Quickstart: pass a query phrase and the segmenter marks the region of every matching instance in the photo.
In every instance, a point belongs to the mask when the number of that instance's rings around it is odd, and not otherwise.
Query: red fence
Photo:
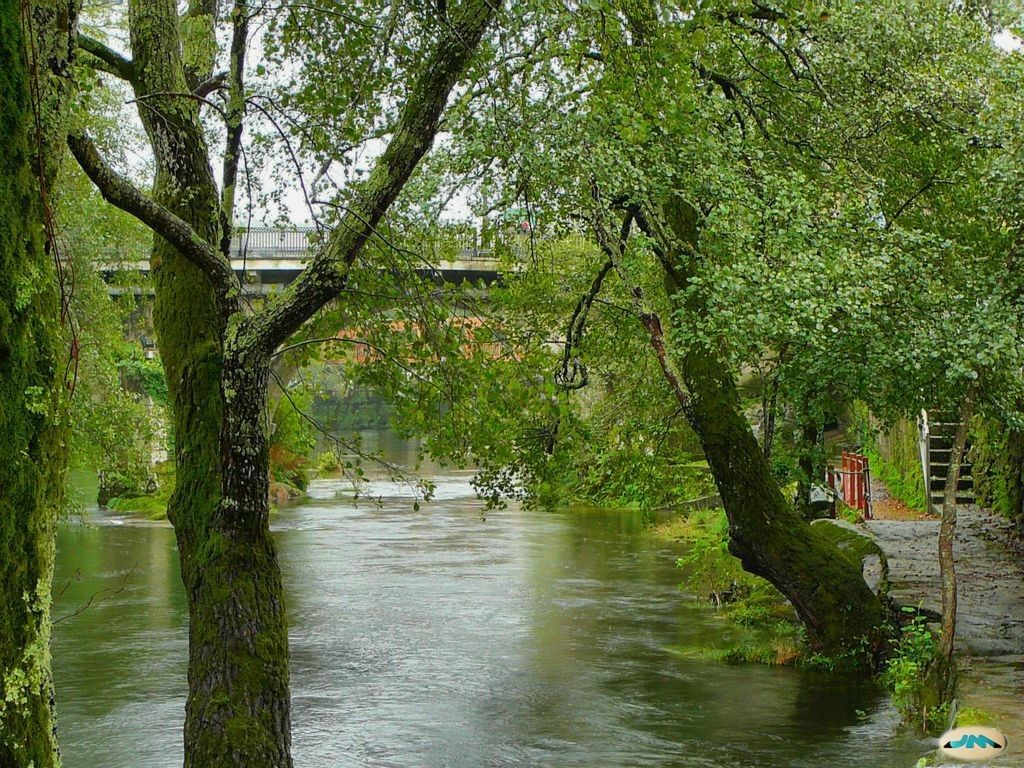
[[[838,493],[840,497],[848,506],[864,513],[865,519],[871,519],[870,488],[870,473],[867,457],[862,455],[843,450],[841,457],[840,467],[827,468],[827,481]]]

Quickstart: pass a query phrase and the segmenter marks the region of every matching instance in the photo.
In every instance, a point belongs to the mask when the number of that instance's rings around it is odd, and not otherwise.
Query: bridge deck
[[[266,295],[294,281],[307,265],[312,253],[313,228],[294,227],[289,229],[255,228],[239,232],[232,244],[232,266],[240,278],[245,292],[254,295]],[[430,260],[424,255],[423,266],[415,269],[418,274],[457,284],[465,282],[490,284],[498,280],[502,271],[509,271],[509,265],[501,259],[490,245],[485,246],[475,232],[459,232],[456,236],[445,241],[444,253],[455,255],[455,258]],[[125,271],[150,274],[149,258],[119,258],[100,263],[96,266],[109,280],[115,273]],[[149,293],[144,287],[110,285],[110,294]],[[513,252],[519,250],[519,242],[510,245]]]

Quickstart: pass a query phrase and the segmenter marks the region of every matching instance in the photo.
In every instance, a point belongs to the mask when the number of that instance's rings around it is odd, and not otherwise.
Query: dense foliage
[[[995,426],[976,454],[995,476],[993,497],[1019,507],[1019,465],[993,460],[999,446],[1020,446],[1024,310],[1024,58],[1007,30],[1021,23],[1019,6],[997,2],[641,0],[289,3],[129,0],[127,8],[99,3],[77,35],[78,64],[50,57],[79,82],[69,133],[62,114],[35,127],[66,141],[87,177],[67,173],[56,196],[68,253],[52,262],[79,275],[64,312],[57,307],[30,174],[25,76],[14,26],[5,35],[4,94],[11,146],[4,158],[5,282],[0,416],[33,457],[44,471],[10,480],[25,508],[40,508],[56,425],[70,422],[75,460],[110,470],[126,489],[149,485],[149,451],[169,445],[176,475],[165,487],[190,614],[189,699],[185,725],[186,766],[292,766],[287,624],[280,569],[269,525],[269,494],[276,485],[305,486],[312,446],[326,439],[333,463],[361,478],[360,446],[331,434],[311,417],[316,383],[330,377],[341,391],[373,391],[393,403],[395,426],[440,461],[476,465],[478,492],[492,505],[511,499],[547,506],[576,502],[674,509],[718,491],[726,516],[698,538],[686,567],[734,583],[790,601],[811,650],[873,670],[891,650],[894,617],[861,576],[859,554],[837,546],[835,530],[808,524],[810,483],[821,476],[825,428],[862,402],[884,426],[928,408],[979,414]],[[298,207],[312,223],[310,266],[280,294],[252,299],[231,263],[233,233],[257,218],[273,220]],[[437,225],[470,212],[501,259],[502,282],[487,287],[447,285],[434,268],[463,248]],[[34,651],[43,654],[53,519],[44,515],[31,545],[41,576],[24,591]],[[143,252],[151,261],[154,302],[106,298],[110,262]],[[899,697],[932,651],[914,624],[891,669]],[[150,321],[158,337],[159,365],[140,350]],[[63,333],[71,351],[64,377],[56,357]],[[79,398],[66,413],[62,392],[70,376]],[[21,541],[4,514],[5,542]]]

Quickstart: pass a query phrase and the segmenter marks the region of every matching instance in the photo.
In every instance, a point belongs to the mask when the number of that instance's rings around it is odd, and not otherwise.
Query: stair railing
[[[922,409],[918,418],[918,429],[919,435],[918,444],[923,476],[926,499],[929,504],[931,503],[931,481],[930,458],[930,429],[927,410]]]

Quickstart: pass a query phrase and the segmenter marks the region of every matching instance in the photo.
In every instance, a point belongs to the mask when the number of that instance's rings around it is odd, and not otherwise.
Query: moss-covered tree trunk
[[[133,60],[127,60],[93,40],[85,43],[106,69],[131,83],[157,165],[152,200],[110,169],[87,136],[75,131],[67,138],[78,162],[109,201],[138,217],[157,232],[151,258],[156,297],[154,323],[167,376],[175,425],[177,485],[167,511],[176,533],[190,616],[189,687],[184,738],[186,768],[287,768],[291,767],[288,643],[280,569],[269,528],[268,378],[273,354],[308,319],[347,285],[348,270],[432,142],[447,100],[497,7],[492,0],[466,0],[448,23],[411,84],[389,144],[349,204],[349,212],[297,281],[265,307],[251,311],[241,302],[241,286],[227,258],[230,194],[218,197],[196,99],[189,97],[189,84],[209,74],[212,58],[192,55],[191,45],[214,44],[203,10],[212,4],[197,0],[188,6],[201,17],[183,34],[175,0],[129,0],[129,23]],[[246,29],[244,2],[233,7],[232,88],[240,89]],[[240,112],[229,123],[229,144],[240,141]],[[238,106],[241,91],[230,96]]]
[[[694,342],[689,348],[676,351],[672,359],[677,370],[670,375],[685,384],[686,391],[674,386],[689,421],[699,438],[729,520],[730,549],[747,571],[767,579],[790,601],[805,626],[809,642],[815,650],[855,665],[869,666],[884,652],[889,631],[887,610],[864,580],[859,558],[836,547],[785,498],[744,415],[734,378],[724,354],[712,343]],[[688,312],[700,314],[705,311],[699,292],[686,293],[691,268],[689,254],[697,253],[699,246],[695,212],[681,204],[668,206],[663,216],[668,225],[664,228],[641,221],[655,243],[655,250],[664,271],[667,292],[674,304],[684,303]]]
[[[730,526],[730,551],[740,559],[745,569],[771,582],[791,602],[805,626],[811,646],[822,653],[868,664],[885,649],[887,611],[863,579],[859,558],[838,549],[820,533],[824,529],[810,525],[782,493],[741,410],[739,399],[732,376],[721,359],[705,349],[690,349],[679,358],[680,369],[690,395],[691,423],[699,438],[723,502]],[[857,658],[862,649],[868,652],[867,658]]]
[[[207,275],[166,240],[156,236],[152,256],[155,297],[154,322],[171,397],[175,431],[176,488],[167,511],[175,530],[189,610],[189,690],[184,737],[186,766],[290,767],[290,706],[287,632],[279,564],[269,530],[267,450],[265,436],[266,366],[247,371],[225,368],[224,340],[228,324]],[[189,47],[204,44],[203,37],[182,36],[175,0],[132,0],[129,13],[135,89],[141,118],[157,159],[153,200],[185,221],[207,243],[221,243],[222,232],[220,202],[196,100],[174,95],[188,92]]]
[[[0,690],[0,765],[11,768],[59,766],[50,659],[50,597],[55,551],[55,527],[65,456],[60,420],[63,343],[60,322],[59,286],[53,255],[44,235],[44,208],[41,191],[52,185],[62,154],[71,37],[77,12],[77,2],[0,0],[0,172],[0,330]]]

